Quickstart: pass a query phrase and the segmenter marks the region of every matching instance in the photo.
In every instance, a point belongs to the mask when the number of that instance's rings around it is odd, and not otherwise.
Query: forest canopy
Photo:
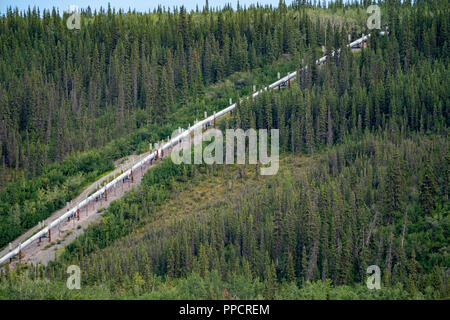
[[[219,128],[279,129],[282,163],[278,176],[263,179],[250,164],[233,167],[176,165],[167,159],[147,172],[140,187],[111,204],[98,224],[88,227],[50,266],[24,266],[0,276],[0,297],[49,297],[44,291],[51,287],[60,298],[74,298],[63,291],[67,265],[80,265],[84,274],[82,296],[114,298],[291,299],[309,298],[440,299],[449,297],[449,215],[448,188],[450,159],[448,141],[449,107],[449,1],[381,1],[383,35],[366,29],[366,8],[372,1],[334,2],[326,8],[299,0],[288,6],[282,0],[277,8],[257,6],[187,12],[183,7],[170,11],[159,9],[149,13],[84,10],[80,31],[67,30],[64,18],[57,11],[9,11],[0,18],[0,152],[3,163],[0,196],[0,248],[55,210],[101,174],[113,168],[114,161],[167,136],[170,130],[202,117],[204,110],[212,111],[228,104],[228,96],[215,93],[233,91],[238,102],[234,114],[220,121]],[[297,80],[288,88],[264,92],[255,99],[241,100],[254,82],[267,85],[280,70],[289,71],[297,70]],[[184,187],[204,195],[198,201],[210,205],[206,211],[194,212],[174,205]],[[364,285],[367,266],[377,264],[383,269],[382,291],[369,293]],[[221,203],[210,203],[208,187],[196,188],[195,182],[213,180],[227,187]],[[351,38],[372,32],[366,47],[356,51],[345,46]],[[330,57],[324,65],[316,65],[314,61],[325,53]],[[232,196],[233,185],[239,192]],[[330,54],[340,47],[339,54]]]

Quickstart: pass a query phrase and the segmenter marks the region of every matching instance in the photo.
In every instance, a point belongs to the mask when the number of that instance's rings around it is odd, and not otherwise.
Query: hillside
[[[424,215],[421,206],[422,181],[417,176],[423,166],[445,172],[439,161],[448,151],[448,141],[442,136],[404,138],[395,145],[389,136],[383,137],[368,134],[359,142],[353,142],[308,157],[288,155],[282,157],[279,174],[273,177],[258,176],[254,165],[240,166],[244,173],[241,178],[238,167],[185,167],[181,170],[168,159],[146,175],[143,187],[112,207],[102,222],[75,241],[60,261],[48,270],[51,281],[45,280],[44,269],[38,269],[36,285],[26,280],[19,288],[3,283],[2,296],[29,298],[46,297],[89,298],[91,293],[103,291],[101,298],[198,299],[247,299],[266,298],[289,299],[309,298],[354,299],[379,298],[387,299],[438,298],[448,296],[448,288],[445,284],[445,270],[438,267],[449,262],[445,248],[448,244],[448,217],[438,208],[428,215]],[[410,194],[405,212],[392,217],[375,214],[386,205],[386,179],[392,179],[394,173],[389,171],[391,160],[403,162],[401,173],[404,177],[398,188],[404,190],[403,200]],[[392,263],[390,272],[384,275],[383,291],[371,292],[360,285],[365,276],[365,268],[372,260],[382,265]],[[69,264],[80,264],[85,274],[83,289],[74,296],[65,294],[65,266]],[[152,186],[169,173],[174,176],[161,192]],[[398,154],[392,160],[386,154]],[[375,188],[375,181],[384,181]],[[23,290],[27,291],[29,296],[23,296]]]
[[[4,127],[5,166],[17,176],[0,191],[0,245],[5,244],[80,192],[83,186],[112,168],[112,162],[134,151],[145,152],[148,142],[163,139],[174,129],[228,105],[229,96],[238,102],[232,115],[218,122],[218,129],[278,129],[280,134],[280,169],[275,176],[260,176],[257,165],[175,164],[168,157],[143,175],[141,185],[110,204],[97,223],[90,225],[47,266],[18,265],[17,269],[0,275],[0,299],[96,299],[449,299],[449,214],[448,189],[449,173],[448,108],[449,102],[448,1],[420,1],[413,4],[388,1],[382,4],[384,36],[373,30],[367,46],[356,52],[345,46],[349,34],[361,31],[367,34],[360,4],[333,5],[326,9],[296,3],[289,7],[281,3],[279,8],[259,7],[196,12],[112,13],[87,14],[87,26],[72,39],[65,29],[54,35],[69,47],[84,38],[85,48],[73,51],[84,66],[72,72],[69,67],[54,71],[59,75],[50,86],[60,88],[62,105],[73,108],[69,123],[85,112],[98,108],[97,115],[76,128],[60,124],[75,136],[85,131],[86,146],[73,145],[70,152],[61,148],[57,158],[41,160],[39,165],[27,163],[27,156],[14,156],[14,148],[27,150],[27,131],[33,132],[32,140],[52,154],[51,147],[64,143],[50,128],[41,132],[31,125],[44,116],[18,117],[30,120],[25,125],[4,116],[2,120],[19,126]],[[280,72],[285,73],[296,69],[298,78],[287,87],[263,92],[257,98],[238,100],[252,92],[252,85],[265,85]],[[3,32],[25,28],[8,20],[32,19],[27,28],[49,28],[48,21],[60,22],[56,16],[45,15],[42,19],[35,16],[2,18]],[[67,266],[80,265],[82,272],[82,290],[66,291]],[[367,266],[380,266],[382,278],[380,291],[366,288]],[[58,200],[39,201],[42,190],[55,181],[64,192]],[[21,68],[4,68],[0,75],[0,89],[19,75]],[[12,86],[6,86],[2,107],[16,108],[10,97],[18,97]],[[95,58],[100,37],[106,59],[97,64],[87,61]],[[99,90],[100,103],[91,108],[88,96]],[[314,63],[324,52],[330,57],[322,66]],[[69,75],[84,80],[67,85],[63,80]],[[95,89],[89,79],[97,74],[103,78]],[[11,136],[21,136],[21,148],[9,140]],[[158,27],[150,30],[137,27],[137,22]],[[17,116],[25,111],[1,112]],[[97,129],[88,121],[101,121]],[[46,135],[53,143],[43,142]],[[331,51],[341,48],[333,57]]]

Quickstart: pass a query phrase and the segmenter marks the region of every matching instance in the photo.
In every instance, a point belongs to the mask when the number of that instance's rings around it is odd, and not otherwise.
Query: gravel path
[[[99,212],[100,209],[108,207],[111,202],[121,197],[126,192],[135,186],[139,185],[144,174],[149,167],[148,165],[134,172],[134,182],[128,181],[117,184],[116,188],[108,190],[108,200],[102,199],[96,202],[92,201],[87,207],[83,207],[80,211],[80,219],[72,219],[63,223],[51,230],[51,240],[50,244],[48,238],[44,238],[40,241],[36,241],[22,250],[22,263],[34,264],[35,265],[41,263],[46,265],[57,256],[58,250],[67,245],[83,232],[90,224],[98,220],[104,211]],[[120,172],[121,167],[119,166],[111,172],[93,183],[83,191],[80,195],[73,199],[69,205],[55,212],[43,222],[47,225],[54,220],[59,217],[84,199],[95,190],[104,182]],[[128,170],[135,163],[149,154],[149,152],[141,155],[130,155],[126,161],[121,165],[124,171]],[[37,225],[11,242],[13,248],[30,237],[39,230]],[[9,252],[9,247],[5,247],[0,253],[1,257]],[[13,269],[16,263],[19,263],[17,256],[9,266]]]

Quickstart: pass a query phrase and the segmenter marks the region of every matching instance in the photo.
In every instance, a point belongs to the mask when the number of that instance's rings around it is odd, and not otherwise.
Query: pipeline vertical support
[[[109,200],[108,199],[108,192],[106,188],[105,189],[105,201]]]
[[[79,222],[80,218],[80,210],[78,207],[77,212],[77,219]]]
[[[133,169],[132,171],[131,169],[131,181],[133,184],[134,180]]]
[[[164,149],[161,149],[161,158],[165,157],[164,156]]]
[[[51,241],[51,229],[49,229],[48,232],[49,244]]]
[[[20,247],[19,252],[19,262],[21,265],[22,261],[22,252]]]

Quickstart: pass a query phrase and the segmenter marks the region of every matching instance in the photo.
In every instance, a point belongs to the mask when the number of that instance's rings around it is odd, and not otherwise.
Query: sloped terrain
[[[382,36],[375,31],[361,50],[353,51],[343,46],[351,32],[346,24],[321,24],[321,19],[329,20],[337,5],[325,10],[306,7],[255,8],[202,13],[212,30],[206,43],[198,33],[199,51],[193,50],[187,87],[184,61],[172,88],[168,62],[160,57],[165,50],[153,51],[151,59],[162,70],[158,95],[157,121],[164,124],[162,131],[183,124],[228,102],[230,91],[236,90],[235,99],[251,92],[250,82],[276,76],[277,69],[264,70],[274,59],[289,59],[283,66],[297,65],[297,80],[290,87],[265,92],[256,98],[238,102],[232,116],[217,124],[219,128],[278,129],[280,133],[280,171],[273,177],[259,177],[257,167],[249,165],[175,165],[168,158],[144,174],[140,186],[110,204],[96,224],[90,226],[46,266],[18,265],[17,269],[0,275],[0,298],[23,298],[250,299],[449,299],[449,213],[448,188],[449,174],[448,107],[450,99],[448,89],[448,2],[423,1],[412,4],[380,3],[390,32]],[[189,89],[194,97],[188,105],[169,112],[167,88]],[[82,272],[82,290],[68,293],[66,282],[68,265],[79,265]],[[370,290],[366,285],[367,267],[376,265],[381,271],[381,290]],[[319,67],[314,62],[323,50],[328,53],[338,48],[343,49]],[[360,11],[359,4],[350,4],[347,9],[338,8],[339,17],[353,16]],[[7,226],[9,221],[17,222],[16,209],[3,216],[0,226]],[[235,71],[253,69],[258,76],[245,72],[232,75],[233,81],[215,82]],[[181,33],[178,50],[186,50],[191,35]],[[149,125],[133,144],[138,145],[150,136]],[[160,36],[169,37],[178,33],[181,23]],[[360,16],[356,16],[357,29],[367,32]],[[2,206],[7,207],[14,197],[9,192]],[[198,23],[204,18],[195,12],[191,18]],[[123,88],[120,83],[114,87],[120,98]],[[183,22],[185,12],[173,19]],[[199,74],[216,79],[210,83]],[[118,98],[119,106],[131,104]],[[211,84],[209,93],[204,93],[206,83]],[[201,62],[197,53],[204,49]],[[212,49],[221,54],[207,55]]]

